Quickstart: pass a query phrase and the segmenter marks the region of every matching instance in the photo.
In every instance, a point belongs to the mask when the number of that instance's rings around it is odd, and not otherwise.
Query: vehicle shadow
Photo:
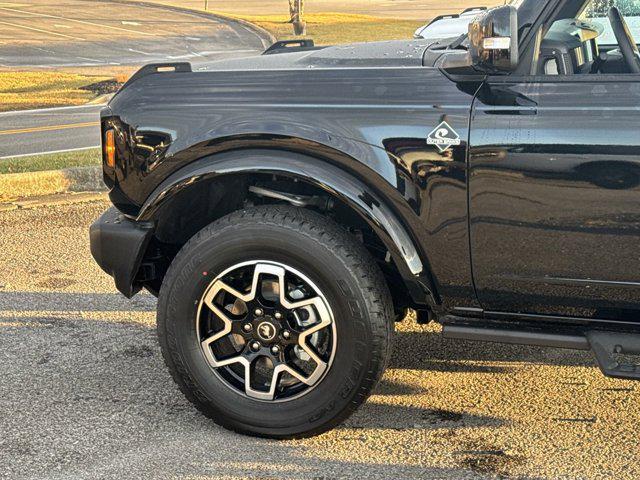
[[[590,352],[552,348],[457,340],[445,338],[431,327],[416,326],[412,331],[397,331],[395,335],[393,353],[390,363],[390,368],[426,370],[450,372],[461,371],[467,372],[506,373],[513,369],[512,365],[526,364],[539,365],[574,366],[596,367],[595,360]]]
[[[402,430],[411,429],[418,430],[470,428],[477,427],[498,427],[504,425],[504,420],[495,417],[478,415],[443,409],[423,408],[378,402],[374,399],[370,399],[340,428],[351,429],[379,429]]]
[[[50,292],[0,292],[0,357],[5,365],[0,390],[3,406],[5,448],[0,445],[0,463],[39,469],[44,474],[53,469],[62,454],[70,459],[68,474],[103,461],[108,469],[117,467],[122,479],[157,462],[163,475],[227,477],[342,478],[347,471],[360,478],[484,478],[507,477],[522,460],[489,445],[466,447],[464,441],[471,430],[497,429],[506,425],[508,420],[458,409],[437,408],[396,397],[426,394],[418,383],[401,382],[393,374],[385,376],[370,399],[344,424],[320,438],[285,443],[251,439],[226,432],[201,416],[178,391],[165,366],[156,339],[153,319],[156,299],[147,295],[128,301],[118,294]],[[407,324],[398,326],[390,368],[423,371],[509,373],[511,362],[569,365],[591,365],[587,356],[551,357],[542,349],[445,340],[434,328]],[[456,466],[445,468],[412,464],[389,454],[381,461],[357,461],[376,438],[389,437],[438,440],[460,451],[450,452]],[[234,462],[219,461],[210,454],[218,449],[236,454]],[[363,451],[351,459],[333,453],[334,444],[347,451]],[[189,452],[189,460],[181,461],[176,452]],[[246,448],[256,449],[251,461],[246,459]],[[176,455],[175,464],[167,460]]]
[[[118,293],[78,293],[49,291],[45,292],[39,291],[0,291],[0,312],[4,310],[15,311],[38,311],[49,312],[72,311],[94,311],[111,312],[144,311],[155,312],[156,304],[156,299],[148,293],[142,293],[133,298],[129,299]]]
[[[515,345],[509,345],[446,339],[431,326],[412,325],[406,319],[398,328],[394,336],[393,353],[389,368],[453,372],[506,373],[512,369],[511,364],[525,363],[551,365],[596,367],[591,353],[558,349]],[[112,321],[121,322],[132,321],[127,312],[146,314],[151,318],[155,312],[157,300],[149,294],[143,293],[130,300],[117,293],[27,292],[0,292],[0,319],[10,316],[10,312],[23,312],[31,316],[31,321],[45,323],[71,321],[86,321],[88,316],[94,319],[93,313],[111,312]],[[42,312],[41,316],[35,312]]]
[[[439,468],[410,465],[403,461],[361,462],[332,456],[332,448],[304,449],[305,445],[314,445],[315,439],[287,443],[251,439],[226,432],[200,415],[178,391],[164,365],[152,326],[128,320],[129,312],[118,312],[119,321],[104,321],[100,319],[50,318],[46,312],[19,316],[5,307],[0,308],[0,350],[5,365],[0,390],[3,406],[4,447],[0,448],[0,463],[47,472],[55,468],[61,455],[69,459],[64,468],[70,475],[87,465],[106,463],[105,468],[119,468],[125,478],[132,467],[146,468],[152,461],[163,465],[162,475],[168,475],[175,464],[177,474],[211,475],[215,478],[274,475],[278,478],[342,478],[347,471],[361,478],[486,478],[487,470],[476,471],[473,462],[465,463],[473,452],[461,454],[459,468]],[[383,397],[369,400],[342,426],[322,438],[331,438],[345,449],[368,449],[368,441],[382,431],[404,435],[422,431],[438,431],[501,426],[505,421],[493,417],[405,405],[395,401],[387,403]],[[377,393],[397,394],[399,385],[385,380]],[[190,461],[167,461],[176,452],[188,452]],[[235,461],[215,461],[216,449],[224,449],[225,456]],[[502,473],[505,459],[498,459],[497,467]],[[251,461],[246,460],[247,447],[252,450]],[[401,387],[406,394],[415,391],[410,387]],[[124,456],[128,461],[113,461]]]

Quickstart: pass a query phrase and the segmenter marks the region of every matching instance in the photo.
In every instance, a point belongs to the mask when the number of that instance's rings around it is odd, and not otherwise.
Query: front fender
[[[186,166],[176,172],[159,185],[142,206],[137,221],[144,222],[153,221],[168,201],[181,192],[197,183],[239,174],[277,174],[305,181],[321,189],[351,207],[376,233],[389,251],[401,275],[407,280],[422,287],[421,296],[414,291],[410,292],[414,298],[432,294],[433,290],[429,272],[410,231],[406,229],[399,217],[378,192],[350,173],[322,160],[307,155],[290,152],[267,150],[240,150],[205,157]]]

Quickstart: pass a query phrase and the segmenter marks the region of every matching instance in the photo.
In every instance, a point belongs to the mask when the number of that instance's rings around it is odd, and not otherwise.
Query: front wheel
[[[393,311],[389,291],[378,267],[363,246],[332,221],[316,213],[290,207],[267,206],[233,213],[206,227],[185,245],[174,260],[162,284],[158,308],[158,331],[164,358],[175,380],[188,399],[218,424],[241,433],[280,438],[311,436],[330,429],[350,415],[367,397],[381,376],[389,356]]]

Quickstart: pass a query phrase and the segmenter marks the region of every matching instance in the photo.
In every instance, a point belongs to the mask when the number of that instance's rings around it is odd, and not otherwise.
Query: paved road
[[[253,30],[238,23],[215,19],[195,13],[178,12],[168,7],[153,6],[104,0],[27,0],[0,1],[0,67],[18,68],[47,67],[135,65],[163,61],[190,61],[196,63],[232,56],[253,54],[264,49],[264,40]]]
[[[38,153],[62,151],[96,147],[100,145],[99,113],[103,105],[85,105],[87,106],[57,108],[15,112],[0,112],[0,160],[7,157],[21,156]]]
[[[589,353],[452,341],[441,338],[436,329],[408,323],[399,325],[392,363],[375,395],[346,424],[318,438],[299,441],[278,442],[244,437],[222,430],[196,412],[177,391],[163,365],[154,334],[154,299],[146,294],[129,301],[115,293],[110,280],[91,261],[87,243],[87,226],[108,204],[99,202],[0,213],[0,440],[0,477],[15,479],[26,478],[309,478],[436,479],[513,478],[525,479],[588,478],[640,479],[638,383],[602,378]]]
[[[0,67],[13,68],[131,65],[168,61],[189,61],[196,64],[222,58],[252,55],[264,50],[265,40],[253,30],[243,25],[198,14],[181,12],[166,6],[153,6],[110,0],[32,0],[28,1],[0,1]],[[100,106],[79,107],[21,112],[0,112],[0,158],[95,147],[100,143],[98,123]]]

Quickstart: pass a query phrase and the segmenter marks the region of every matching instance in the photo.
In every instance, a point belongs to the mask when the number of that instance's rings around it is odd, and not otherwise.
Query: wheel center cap
[[[259,323],[257,329],[257,333],[260,338],[264,341],[268,342],[274,339],[277,333],[277,329],[272,323],[267,321],[262,321],[264,322]]]

